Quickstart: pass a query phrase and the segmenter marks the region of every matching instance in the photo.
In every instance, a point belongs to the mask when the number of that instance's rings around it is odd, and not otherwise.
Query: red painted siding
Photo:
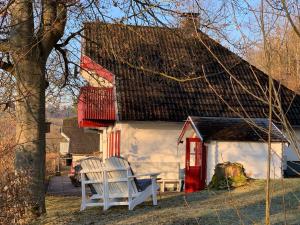
[[[83,68],[89,71],[94,71],[98,76],[102,77],[111,83],[113,82],[113,74],[109,71],[104,68],[95,62],[90,58],[84,55],[82,56],[81,57],[81,68]]]
[[[115,137],[116,135],[115,140],[116,138],[115,145],[115,156],[121,157],[120,156],[120,145],[121,131],[119,130],[118,129],[115,133]]]
[[[107,135],[107,143],[106,148],[107,146],[106,153],[108,154],[106,154],[108,158],[109,156],[109,149],[110,139],[110,135]]]
[[[100,87],[102,88],[86,86],[81,88],[80,94],[78,100],[78,119],[79,127],[84,127],[91,126],[96,127],[103,126],[107,126],[111,125],[113,121],[115,121],[116,114],[115,111],[115,100],[113,92],[113,88],[108,88]]]
[[[107,144],[108,142],[107,149],[107,155],[108,157],[115,156],[120,156],[120,137],[121,131],[119,130],[115,131],[113,131],[108,134],[107,139]]]
[[[111,150],[110,155],[110,156],[114,156],[114,132],[111,132],[111,139],[110,152]]]

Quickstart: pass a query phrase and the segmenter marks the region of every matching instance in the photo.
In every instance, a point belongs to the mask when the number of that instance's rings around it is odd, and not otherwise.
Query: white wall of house
[[[285,149],[284,154],[284,159],[285,157],[287,161],[300,161],[300,159],[296,152],[296,151],[295,147],[291,144],[288,148]],[[300,150],[300,128],[294,128],[295,134],[296,137],[295,137],[297,141],[298,147]]]
[[[90,85],[94,87],[112,87],[112,84],[110,82],[103,78],[98,75],[92,71],[81,70],[80,74],[89,84]]]
[[[214,173],[215,166],[219,163],[228,162],[226,161],[234,162],[238,162],[243,165],[248,176],[252,178],[259,179],[266,179],[267,161],[267,143],[258,142],[218,141],[211,141],[205,144],[207,149],[207,179],[206,183],[209,184]],[[273,155],[272,153],[271,172],[271,178],[277,179],[282,177],[282,157],[284,146],[284,144],[275,141],[272,145]],[[187,129],[183,138],[183,142],[179,147],[181,154],[181,165],[183,169],[185,166],[185,155],[186,141],[185,141],[187,137],[196,137],[196,134],[191,127]]]
[[[60,142],[60,150],[59,151],[61,155],[67,155],[65,154],[69,153],[69,142]]]
[[[65,154],[69,153],[70,138],[65,134],[66,133],[61,132],[61,135],[65,138],[66,142],[60,142],[60,150],[59,150],[61,155],[65,155]]]
[[[106,159],[107,157],[107,134],[108,130],[111,130],[111,128],[104,128],[99,132],[100,138],[100,151],[102,154],[103,159]]]
[[[216,164],[229,161],[232,162],[237,162],[241,163],[244,167],[247,175],[252,178],[259,179],[265,179],[267,170],[267,156],[268,148],[267,143],[253,142],[225,142],[213,141],[207,144],[207,183],[209,183],[214,173],[214,169]],[[282,177],[282,161],[281,161],[283,149],[283,144],[274,142],[272,145],[271,173],[271,178],[277,179]]]
[[[161,177],[165,179],[178,179],[180,168],[182,175],[185,164],[185,141],[177,147],[177,140],[182,129],[183,123],[167,122],[141,122],[133,121],[131,122],[117,122],[115,126],[107,129],[108,132],[117,130],[121,130],[121,156],[127,159],[131,164],[135,173],[161,172]],[[259,142],[230,142],[212,141],[207,144],[207,183],[209,183],[214,173],[215,164],[228,161],[242,163],[245,168],[246,172],[251,178],[262,179],[266,178],[267,148],[267,144]],[[282,162],[281,160],[283,147],[283,143],[272,143],[273,154],[272,159],[272,178],[280,178],[282,175]],[[189,137],[196,136],[189,129],[186,133]],[[103,152],[104,159],[107,157],[105,149]],[[186,136],[182,139],[185,140]]]
[[[169,179],[178,179],[179,173],[179,158],[177,152],[177,139],[184,123],[168,122],[141,122],[133,121],[131,122],[119,122],[115,125],[114,130],[121,130],[121,148],[120,152],[121,156],[127,159],[131,163],[133,170],[137,173],[161,172],[160,178]]]

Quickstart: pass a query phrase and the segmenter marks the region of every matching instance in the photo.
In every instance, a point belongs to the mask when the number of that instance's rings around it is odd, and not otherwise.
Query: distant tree
[[[278,80],[291,89],[299,93],[300,93],[300,39],[291,27],[287,26],[288,28],[282,26],[278,26],[275,31],[271,35],[266,38],[268,42],[270,47],[269,48],[271,56],[270,65],[270,74],[274,79]],[[262,70],[266,71],[266,61],[263,47],[263,43],[257,43],[257,45],[253,48],[247,52],[247,56],[248,60]]]

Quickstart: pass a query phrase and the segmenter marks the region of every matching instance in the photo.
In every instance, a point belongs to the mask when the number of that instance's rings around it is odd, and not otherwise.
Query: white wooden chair
[[[99,158],[91,157],[82,161],[81,166],[82,168],[81,173],[82,199],[81,210],[83,210],[89,206],[103,206],[103,210],[106,210],[112,206],[119,205],[128,205],[129,210],[133,210],[134,207],[143,202],[152,195],[153,205],[157,205],[157,191],[159,187],[156,182],[157,177],[159,173],[146,174],[134,175],[128,162],[121,158],[113,157],[106,159],[104,165]],[[135,182],[136,177],[150,176],[151,180],[151,184],[144,191],[139,191]],[[87,183],[88,184],[92,185],[96,193],[89,198],[87,197],[86,188]]]

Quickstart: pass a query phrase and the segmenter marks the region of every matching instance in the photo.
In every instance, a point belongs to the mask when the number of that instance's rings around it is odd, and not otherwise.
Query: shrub
[[[31,213],[27,211],[27,209],[30,203],[28,197],[29,193],[26,194],[25,186],[28,181],[26,173],[5,172],[4,176],[0,178],[0,212],[1,223],[6,224],[28,224],[28,221],[24,218],[31,218],[24,215]]]
[[[27,208],[29,203],[28,198],[29,194],[26,194],[25,186],[28,181],[26,172],[16,174],[14,170],[15,140],[15,123],[13,118],[9,115],[4,115],[2,114],[0,118],[0,182],[0,224],[27,224],[29,221],[24,220]]]

